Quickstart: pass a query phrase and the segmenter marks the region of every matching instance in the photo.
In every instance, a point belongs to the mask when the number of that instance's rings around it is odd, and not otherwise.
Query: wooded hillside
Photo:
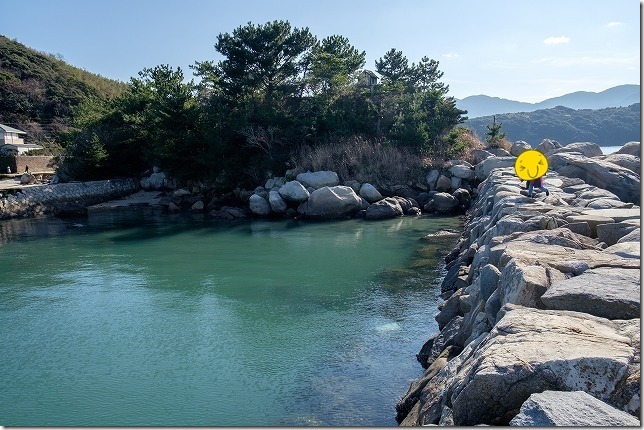
[[[69,128],[73,109],[82,101],[90,98],[106,100],[121,94],[126,87],[125,83],[114,81],[69,65],[64,61],[50,54],[42,53],[0,35],[0,123],[23,130],[27,132],[26,143],[36,143],[54,150],[62,132]]]
[[[497,123],[501,123],[503,132],[507,134],[508,140],[514,141],[522,140],[536,146],[544,139],[553,139],[564,145],[575,142],[593,142],[603,146],[619,146],[631,141],[639,141],[641,120],[640,103],[625,107],[618,107],[592,110],[588,109],[575,110],[561,106],[529,112],[516,113],[495,115]],[[486,116],[467,120],[464,125],[474,131],[478,137],[484,139],[486,135],[486,126],[493,124],[493,116]]]

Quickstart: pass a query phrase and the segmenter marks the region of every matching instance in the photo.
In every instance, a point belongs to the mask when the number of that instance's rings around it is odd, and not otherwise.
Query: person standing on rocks
[[[545,187],[544,182],[544,175],[536,179],[527,181],[528,197],[533,197],[533,192],[535,187],[540,189],[541,192],[545,192],[547,197],[548,195],[549,197],[549,192],[547,188]]]
[[[534,188],[537,187],[549,197],[549,191],[544,187],[543,179],[548,169],[548,162],[544,154],[536,150],[527,150],[519,154],[515,163],[515,172],[520,179],[527,181],[528,197],[533,197]]]

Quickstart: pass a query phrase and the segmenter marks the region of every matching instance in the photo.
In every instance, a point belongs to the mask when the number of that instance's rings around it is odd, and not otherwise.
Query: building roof
[[[367,69],[363,70],[363,73],[368,75],[372,77],[378,78],[378,75],[377,75],[373,72],[370,70],[365,70]]]
[[[3,124],[0,124],[0,129],[4,131],[4,132],[11,133],[23,134],[27,134],[27,133],[21,130],[16,129]]]

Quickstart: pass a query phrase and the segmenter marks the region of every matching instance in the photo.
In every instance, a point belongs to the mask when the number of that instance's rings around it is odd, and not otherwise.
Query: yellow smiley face
[[[545,175],[548,169],[548,162],[544,154],[536,150],[528,150],[518,155],[514,168],[518,177],[523,180],[533,180]]]

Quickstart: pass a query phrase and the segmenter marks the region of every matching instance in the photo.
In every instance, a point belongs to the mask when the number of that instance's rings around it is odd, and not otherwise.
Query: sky
[[[641,61],[640,1],[630,0],[289,0],[0,0],[2,15],[0,34],[36,50],[56,55],[71,65],[108,78],[127,82],[145,68],[166,64],[181,69],[188,78],[193,78],[189,66],[202,61],[219,61],[224,58],[214,49],[219,34],[231,33],[240,26],[283,20],[298,28],[306,27],[319,39],[334,35],[345,36],[358,50],[366,52],[366,69],[375,70],[374,63],[392,48],[401,51],[412,64],[425,56],[438,61],[443,83],[449,85],[449,95],[458,99],[479,94],[533,103],[577,91],[599,92],[618,85],[640,83]]]

